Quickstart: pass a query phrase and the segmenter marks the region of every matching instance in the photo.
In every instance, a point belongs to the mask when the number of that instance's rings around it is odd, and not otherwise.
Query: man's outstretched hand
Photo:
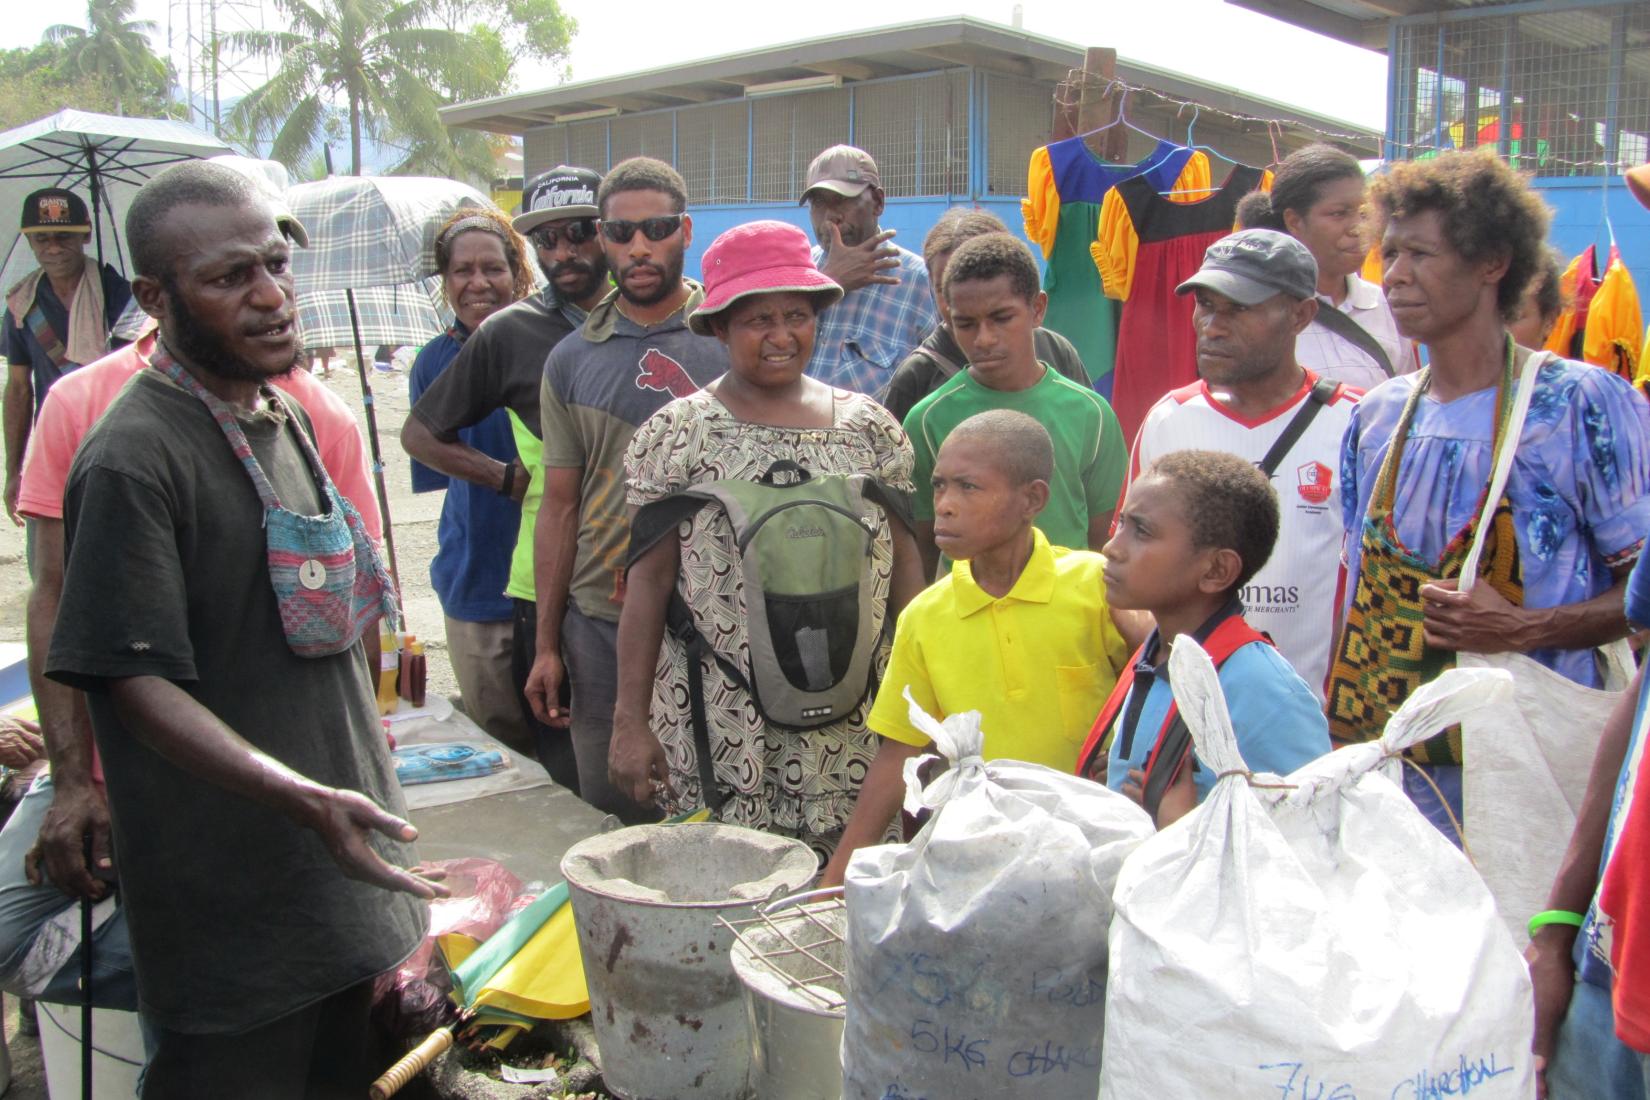
[[[450,891],[423,868],[403,869],[386,862],[367,841],[374,832],[405,842],[414,841],[417,835],[415,827],[383,809],[364,795],[353,791],[322,788],[317,793],[307,825],[318,834],[336,863],[346,876],[388,890],[405,892],[427,900],[449,896]]]

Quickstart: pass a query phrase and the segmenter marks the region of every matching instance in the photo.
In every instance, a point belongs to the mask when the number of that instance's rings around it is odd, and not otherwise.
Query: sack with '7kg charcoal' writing
[[[951,767],[923,789],[916,759],[906,764],[907,811],[933,810],[933,816],[910,843],[856,851],[845,872],[847,1000],[843,1045],[844,1100],[1001,1100],[1015,1096],[1045,1100],[1093,1100],[1098,1089],[1112,889],[1124,857],[1153,830],[1149,817],[1129,800],[1097,784],[1038,765],[1006,760],[983,762],[979,714],[967,711],[938,722],[911,704],[911,722],[932,740]]]
[[[1202,806],[1139,846],[1124,865],[1115,891],[1101,1100],[1446,1100],[1529,1100],[1536,1095],[1530,1051],[1534,1011],[1529,975],[1484,883],[1465,856],[1422,816],[1402,790],[1397,753],[1481,708],[1506,705],[1513,683],[1505,670],[1451,670],[1418,690],[1391,718],[1380,741],[1343,747],[1283,777],[1249,774],[1240,755],[1216,672],[1204,651],[1183,635],[1170,653],[1170,682],[1201,762],[1221,777]]]

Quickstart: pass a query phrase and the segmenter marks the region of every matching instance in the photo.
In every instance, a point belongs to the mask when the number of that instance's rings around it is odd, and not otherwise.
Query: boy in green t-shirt
[[[970,364],[914,407],[903,423],[915,451],[915,514],[918,542],[929,574],[933,576],[940,552],[933,539],[934,516],[931,478],[939,446],[957,425],[975,414],[996,408],[1029,414],[1051,434],[1054,450],[1054,475],[1049,484],[1049,502],[1037,523],[1052,545],[1098,551],[1104,543],[1126,471],[1128,447],[1110,405],[1094,391],[1065,379],[1036,358],[1034,335],[1046,311],[1047,295],[1040,289],[1037,265],[1027,245],[1005,232],[977,237],[959,246],[946,267],[942,292],[948,304],[951,330]]]
[[[1055,451],[1048,432],[1029,416],[1010,410],[989,410],[960,423],[942,447],[932,477],[939,545],[955,562],[945,576],[911,600],[899,617],[892,653],[866,724],[879,736],[878,750],[861,786],[855,808],[822,881],[838,884],[855,847],[881,842],[902,801],[904,762],[928,748],[928,738],[911,724],[904,693],[935,718],[971,710],[981,713],[984,758],[1030,761],[1068,772],[1075,767],[1078,749],[1132,651],[1150,628],[1139,613],[1113,611],[1107,598],[1104,557],[1093,552],[1054,547],[1034,523],[1048,501]]]

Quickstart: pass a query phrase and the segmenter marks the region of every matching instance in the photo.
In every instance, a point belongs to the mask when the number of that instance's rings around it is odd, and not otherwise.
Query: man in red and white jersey
[[[1296,337],[1316,316],[1316,263],[1306,247],[1287,234],[1258,228],[1239,232],[1210,245],[1200,271],[1176,289],[1197,296],[1194,314],[1200,382],[1169,393],[1150,410],[1136,438],[1129,481],[1163,454],[1189,449],[1223,450],[1254,462],[1269,476],[1280,500],[1280,530],[1273,556],[1240,594],[1249,622],[1269,634],[1303,679],[1322,697],[1333,641],[1342,580],[1341,442],[1359,391],[1319,377],[1296,362]]]

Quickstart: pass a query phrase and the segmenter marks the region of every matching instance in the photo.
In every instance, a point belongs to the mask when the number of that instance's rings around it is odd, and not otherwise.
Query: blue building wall
[[[1538,178],[1533,182],[1554,211],[1550,240],[1564,255],[1566,263],[1591,244],[1597,247],[1600,266],[1606,261],[1610,238],[1605,218],[1606,203],[1618,246],[1650,317],[1650,212],[1635,200],[1620,177]]]
[[[890,199],[880,222],[883,228],[896,230],[895,243],[919,255],[922,251],[922,243],[930,228],[949,205],[971,206],[990,211],[1003,220],[1014,233],[1025,240],[1019,198],[987,198],[974,203],[963,197]],[[693,279],[700,279],[702,253],[722,231],[755,220],[774,219],[797,225],[813,236],[807,209],[794,203],[780,204],[733,204],[690,207],[693,223],[693,240],[686,254],[686,274]]]

